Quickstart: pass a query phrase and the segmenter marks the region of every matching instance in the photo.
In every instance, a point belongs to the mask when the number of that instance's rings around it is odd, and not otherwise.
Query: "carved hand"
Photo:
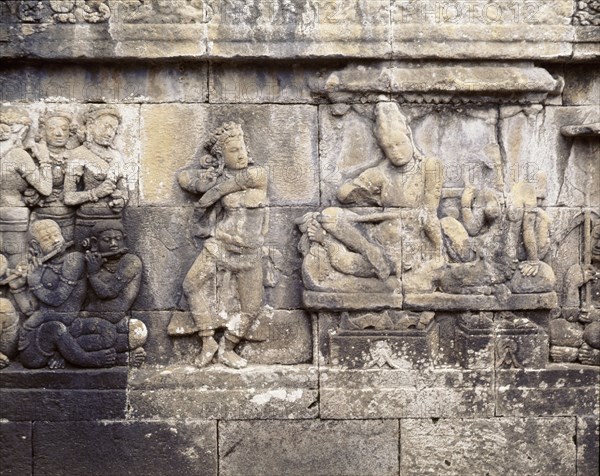
[[[29,265],[26,263],[20,263],[15,270],[15,274],[19,274],[20,277],[9,282],[10,289],[17,290],[22,288],[27,285],[27,273]]]
[[[31,145],[31,149],[33,153],[38,160],[41,165],[47,165],[51,163],[51,161],[48,149],[46,142],[43,140],[39,142],[35,142]]]
[[[88,274],[96,274],[101,268],[104,263],[104,260],[99,253],[95,252],[91,252],[87,251],[85,255],[85,259],[87,263]]]
[[[307,232],[310,240],[320,243],[324,242],[326,235],[326,231],[318,223],[313,220],[312,219],[307,228]]]
[[[103,198],[113,193],[116,189],[116,185],[113,181],[109,180],[104,180],[99,186],[94,189],[94,194],[99,198]]]
[[[528,261],[519,265],[519,269],[520,269],[522,275],[526,277],[532,277],[536,276],[539,270],[540,264],[539,262]]]
[[[583,277],[584,283],[586,283],[600,279],[600,272],[598,272],[595,266],[591,265],[585,265],[583,268]]]

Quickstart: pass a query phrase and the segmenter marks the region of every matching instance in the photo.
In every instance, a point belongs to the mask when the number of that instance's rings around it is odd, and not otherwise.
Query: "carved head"
[[[39,118],[39,128],[40,128],[38,140],[45,140],[47,144],[56,147],[65,147],[73,131],[73,115],[66,111],[58,110],[53,111],[47,111]]]
[[[397,104],[390,102],[377,103],[375,110],[376,119],[374,132],[379,144],[385,155],[392,164],[399,167],[408,164],[413,159],[415,151],[411,132],[407,124],[405,116],[401,113]]]
[[[234,122],[230,122],[225,124],[212,133],[207,143],[206,147],[212,155],[223,161],[225,166],[231,170],[240,170],[248,167],[250,161],[244,140],[243,131],[240,125]]]
[[[91,245],[91,250],[106,256],[120,254],[126,251],[125,243],[126,237],[122,223],[118,220],[103,220],[97,222],[92,229],[90,241]]]
[[[30,245],[33,252],[36,256],[45,256],[55,251],[64,247],[65,241],[63,237],[59,226],[55,221],[46,219],[33,222],[30,227],[29,231],[30,237]]]
[[[109,107],[101,107],[90,109],[85,115],[85,124],[86,140],[105,147],[111,146],[117,134],[118,128],[122,121],[121,115],[115,108]]]
[[[597,222],[593,228],[591,234],[592,258],[593,261],[600,263],[600,222]]]
[[[11,107],[9,106],[0,108],[0,141],[7,141],[12,138],[13,141],[16,146],[22,146],[22,142],[27,134],[31,123],[28,113],[23,108]]]

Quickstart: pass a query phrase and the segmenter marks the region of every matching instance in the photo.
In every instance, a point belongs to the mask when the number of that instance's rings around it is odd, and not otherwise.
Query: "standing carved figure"
[[[31,121],[26,111],[15,107],[3,107],[0,112],[0,234],[2,251],[7,256],[10,266],[14,266],[24,257],[26,233],[29,221],[29,211],[27,207],[36,203],[40,196],[49,196],[52,190],[52,179],[51,166],[48,155],[39,150],[36,154],[40,162],[38,166],[32,157],[25,149],[23,143],[29,131]]]
[[[263,283],[262,248],[268,225],[267,173],[264,168],[250,164],[241,126],[235,123],[226,123],[212,134],[206,146],[211,155],[202,158],[206,168],[182,171],[178,176],[179,185],[187,191],[202,195],[196,206],[201,215],[215,225],[205,230],[208,237],[199,256],[187,274],[183,286],[202,345],[201,357],[198,363],[200,367],[208,365],[216,354],[219,362],[234,368],[244,368],[248,362],[234,352],[235,347],[244,337],[261,310],[264,292]],[[211,305],[215,300],[215,282],[218,271],[224,271],[235,280],[241,313],[227,319],[226,330],[219,345],[213,337],[218,324]]]
[[[72,113],[58,109],[53,111],[47,111],[39,118],[39,130],[37,140],[38,145],[37,150],[50,160],[52,175],[52,190],[49,196],[43,198],[36,204],[35,213],[37,219],[51,219],[59,225],[66,241],[72,241],[75,216],[75,209],[65,204],[64,199],[64,183],[67,172],[67,163],[71,153],[67,147],[75,129]],[[44,157],[38,157],[39,161]]]
[[[109,219],[120,218],[129,198],[124,162],[120,153],[113,146],[122,119],[118,111],[110,107],[91,108],[85,115],[84,120],[85,141],[83,145],[73,150],[68,164],[64,184],[64,203],[69,206],[78,206],[75,235],[77,240],[89,237],[89,232],[98,219]]]

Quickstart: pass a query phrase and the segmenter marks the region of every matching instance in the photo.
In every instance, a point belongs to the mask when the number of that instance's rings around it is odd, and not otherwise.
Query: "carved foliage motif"
[[[144,344],[147,332],[143,322],[129,318],[129,311],[141,287],[142,260],[128,251],[121,213],[128,200],[127,186],[120,155],[113,145],[122,116],[115,108],[91,106],[79,120],[68,108],[47,109],[39,118],[34,141],[29,129],[32,122],[26,110],[7,106],[0,115],[2,162],[0,181],[0,228],[2,247],[0,262],[0,286],[10,289],[10,299],[2,297],[0,319],[1,365],[5,366],[18,352],[18,360],[27,368],[61,368],[68,364],[80,367],[109,367],[115,365],[140,365],[145,359]],[[22,317],[19,330],[17,309]]]

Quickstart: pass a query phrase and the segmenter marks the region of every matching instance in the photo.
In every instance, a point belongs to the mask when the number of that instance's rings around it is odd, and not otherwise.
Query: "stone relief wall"
[[[0,474],[117,474],[597,474],[600,353],[600,116],[595,2],[499,3],[372,2],[137,0],[16,1],[1,4],[0,142]]]

